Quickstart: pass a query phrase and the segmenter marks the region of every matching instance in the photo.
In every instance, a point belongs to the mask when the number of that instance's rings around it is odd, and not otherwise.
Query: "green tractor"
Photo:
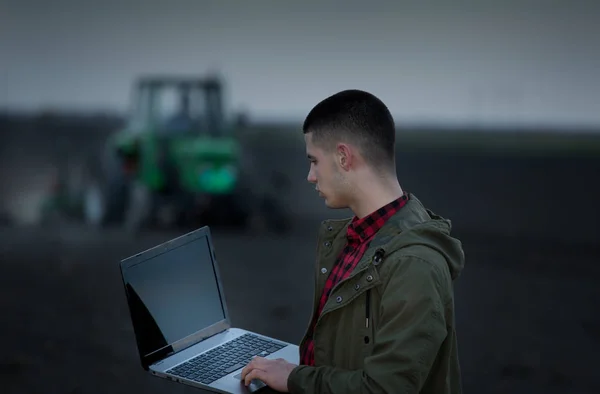
[[[126,127],[110,137],[100,159],[93,160],[87,167],[81,200],[82,216],[86,223],[96,226],[119,224],[133,231],[155,224],[172,225],[226,224],[244,228],[252,224],[260,223],[262,227],[281,232],[287,230],[289,222],[276,196],[279,192],[269,193],[269,187],[260,187],[259,174],[249,163],[250,158],[241,143],[238,131],[239,122],[227,120],[224,115],[222,82],[217,78],[192,79],[173,77],[145,77],[138,80],[134,88],[134,111]]]

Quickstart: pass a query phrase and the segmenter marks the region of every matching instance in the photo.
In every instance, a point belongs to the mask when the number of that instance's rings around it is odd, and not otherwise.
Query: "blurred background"
[[[298,344],[310,315],[317,226],[324,219],[350,216],[349,211],[328,211],[306,180],[308,168],[301,129],[303,118],[318,101],[342,89],[359,88],[377,94],[390,108],[398,124],[397,159],[400,183],[435,212],[452,220],[454,235],[463,241],[468,262],[456,285],[457,324],[465,393],[599,393],[597,373],[600,332],[598,277],[600,273],[600,212],[596,205],[600,197],[600,3],[590,0],[432,1],[207,1],[175,0],[79,2],[75,1],[0,0],[0,202],[1,324],[0,383],[2,393],[197,392],[193,389],[148,376],[140,367],[118,267],[118,260],[205,224],[211,224],[233,324]]]

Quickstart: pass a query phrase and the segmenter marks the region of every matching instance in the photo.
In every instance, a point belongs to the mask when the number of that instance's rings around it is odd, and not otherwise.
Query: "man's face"
[[[314,185],[320,196],[325,199],[325,204],[330,208],[339,209],[348,207],[348,201],[350,186],[348,181],[341,169],[338,163],[338,158],[335,150],[330,152],[314,144],[312,140],[312,133],[305,133],[306,152],[310,163],[310,169],[307,177],[307,181]]]

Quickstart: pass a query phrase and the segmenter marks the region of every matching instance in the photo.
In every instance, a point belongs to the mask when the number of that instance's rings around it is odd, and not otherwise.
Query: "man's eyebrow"
[[[309,154],[307,154],[307,158],[310,160],[315,160],[315,157]]]

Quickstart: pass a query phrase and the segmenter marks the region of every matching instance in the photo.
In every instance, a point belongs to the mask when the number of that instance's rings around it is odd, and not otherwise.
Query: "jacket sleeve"
[[[411,256],[400,258],[389,271],[385,273],[379,317],[379,326],[377,330],[372,354],[365,359],[363,370],[349,371],[327,366],[312,367],[308,366],[297,366],[288,377],[288,388],[291,394],[310,394],[314,393],[327,394],[374,393],[412,394],[420,391],[436,358],[439,349],[447,334],[444,310],[448,289],[444,276],[440,269],[434,265],[417,257]]]

